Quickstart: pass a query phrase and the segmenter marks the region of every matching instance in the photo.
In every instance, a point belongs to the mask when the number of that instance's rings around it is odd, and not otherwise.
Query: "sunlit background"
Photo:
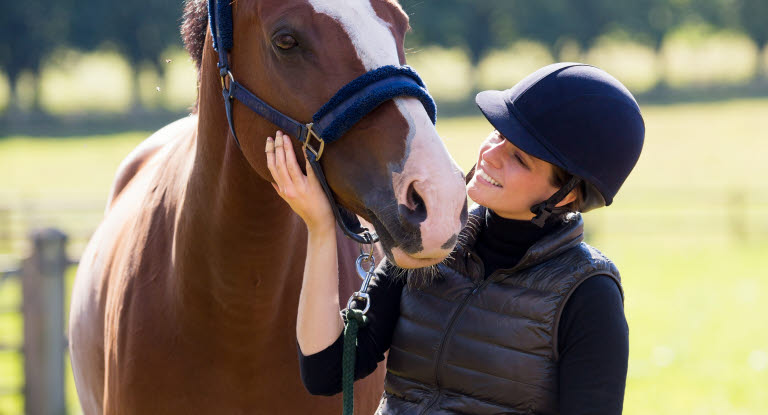
[[[477,146],[491,128],[474,108],[473,95],[483,89],[506,89],[537,68],[556,61],[581,61],[601,67],[620,79],[639,98],[648,130],[641,160],[611,207],[585,215],[588,241],[610,256],[622,271],[631,344],[624,414],[768,414],[768,266],[768,141],[768,0],[592,0],[575,2],[564,0],[403,0],[413,26],[407,42],[409,63],[420,72],[439,105],[438,129],[458,163],[467,170],[475,160]],[[15,268],[30,253],[29,231],[54,226],[69,235],[68,256],[76,261],[102,216],[109,187],[118,164],[139,142],[161,126],[186,114],[195,97],[195,71],[178,38],[181,1],[108,2],[32,1],[7,3],[0,17],[0,265],[0,271]],[[22,293],[20,277],[0,275],[0,414],[24,414],[24,357],[18,349],[23,343]],[[69,368],[64,383],[69,414],[80,413]],[[66,273],[65,295],[67,299],[76,267]]]

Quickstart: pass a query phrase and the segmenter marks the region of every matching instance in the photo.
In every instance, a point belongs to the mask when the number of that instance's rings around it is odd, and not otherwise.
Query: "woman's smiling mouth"
[[[476,173],[481,178],[488,183],[494,186],[501,188],[503,187],[499,182],[494,179],[483,170],[482,169],[478,169]]]

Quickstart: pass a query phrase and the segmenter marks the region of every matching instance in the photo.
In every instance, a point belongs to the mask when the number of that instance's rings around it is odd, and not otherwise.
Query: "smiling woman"
[[[494,212],[505,218],[523,220],[529,220],[534,217],[531,207],[553,195],[562,186],[556,186],[552,183],[555,165],[529,155],[521,150],[496,130],[481,145],[474,176],[467,186],[468,197],[480,205],[493,208]],[[566,205],[575,200],[578,190],[573,190],[562,200],[557,203],[558,207]]]
[[[634,98],[616,79],[596,68],[581,64],[556,64],[539,69],[510,90],[479,93],[477,103],[495,130],[481,145],[473,176],[466,191],[477,203],[449,258],[435,267],[427,279],[423,270],[402,270],[387,260],[378,267],[366,293],[368,325],[359,331],[356,346],[355,378],[365,378],[388,353],[385,393],[376,414],[451,413],[621,414],[627,369],[628,336],[619,271],[602,253],[583,242],[583,223],[579,212],[569,210],[582,192],[596,202],[582,207],[587,209],[609,204],[638,159],[644,136],[644,122]],[[309,226],[309,248],[300,300],[297,330],[302,378],[310,393],[333,396],[341,390],[342,326],[335,289],[338,279],[333,223],[315,176],[301,174],[288,138],[279,132],[274,141],[269,137],[265,151],[280,194]]]

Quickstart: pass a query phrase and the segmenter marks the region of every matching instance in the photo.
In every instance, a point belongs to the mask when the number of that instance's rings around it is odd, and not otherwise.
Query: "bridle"
[[[303,143],[303,149],[309,163],[319,180],[332,208],[336,221],[346,235],[361,244],[361,253],[356,262],[356,269],[363,282],[360,289],[352,294],[343,313],[345,323],[343,361],[343,402],[344,414],[353,414],[355,347],[358,327],[367,321],[365,315],[372,303],[367,290],[375,268],[375,259],[373,255],[373,244],[379,240],[378,236],[362,226],[355,215],[337,204],[319,163],[327,145],[339,139],[355,124],[381,104],[398,96],[409,96],[417,98],[422,102],[434,125],[436,118],[436,107],[423,82],[414,70],[406,66],[386,66],[367,72],[344,86],[324,105],[314,115],[311,123],[301,123],[275,109],[238,83],[232,73],[229,64],[229,53],[233,45],[233,26],[231,0],[208,0],[210,26],[215,49],[218,54],[218,65],[227,119],[235,142],[240,147],[233,122],[232,105],[234,100],[238,100],[253,111]],[[370,245],[369,253],[362,250],[365,244]],[[364,308],[360,309],[360,303],[365,303]]]
[[[240,149],[240,142],[236,134],[233,119],[232,106],[235,99],[262,117],[279,127],[282,131],[302,142],[304,151],[330,202],[336,221],[347,236],[361,244],[371,244],[378,241],[378,236],[362,226],[354,214],[338,205],[323,173],[319,161],[328,145],[340,139],[350,128],[382,103],[400,96],[410,96],[421,100],[434,125],[436,118],[436,105],[418,74],[408,66],[384,66],[370,71],[355,79],[343,87],[324,105],[314,115],[311,123],[299,122],[277,110],[248,90],[236,81],[229,64],[229,53],[233,46],[233,24],[231,0],[208,0],[209,20],[214,49],[218,54],[218,65],[227,118],[233,138]]]

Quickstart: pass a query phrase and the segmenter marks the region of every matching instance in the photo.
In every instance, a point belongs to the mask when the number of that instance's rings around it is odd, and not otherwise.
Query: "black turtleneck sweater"
[[[613,280],[607,276],[595,276],[582,283],[567,302],[558,329],[560,414],[565,415],[619,415],[622,411],[628,360],[628,327],[625,319],[621,294]],[[369,293],[375,306],[368,311],[369,324],[359,332],[355,379],[359,379],[372,373],[390,346],[393,332],[399,316],[399,302],[404,283],[401,279],[393,278],[395,267],[386,262],[376,271],[377,276],[369,287]],[[530,222],[505,219],[488,210],[485,229],[481,232],[474,248],[484,263],[486,277],[496,270],[514,267],[534,243],[555,228],[558,223],[549,223],[542,229]],[[341,392],[343,335],[334,344],[314,355],[304,356],[299,349],[299,360],[302,379],[308,390],[314,394],[332,395]]]
[[[505,219],[488,209],[485,218],[486,226],[478,236],[474,249],[483,261],[486,278],[497,269],[505,269],[514,267],[522,258],[529,248],[537,241],[553,230],[557,225],[557,221],[553,220],[548,221],[542,229],[530,221]]]

